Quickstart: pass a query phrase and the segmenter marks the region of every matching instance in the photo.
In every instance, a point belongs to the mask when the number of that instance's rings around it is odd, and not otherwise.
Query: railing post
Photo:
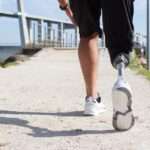
[[[43,20],[39,20],[38,23],[38,41],[40,46],[43,46],[44,40],[44,21]]]
[[[150,19],[149,16],[150,18],[149,13],[150,13],[149,10],[149,0],[147,0],[147,69],[150,70],[150,32],[149,27]]]
[[[19,15],[20,13],[19,19],[20,33],[21,43],[22,47],[26,48],[24,47],[28,46],[29,42],[29,37],[27,25],[27,22],[24,10],[24,7],[23,0],[17,0],[17,4]]]
[[[79,40],[78,35],[79,35],[79,31],[78,27],[75,27],[75,47],[77,48]]]
[[[47,47],[48,44],[47,43],[48,39],[47,41],[47,28],[48,27],[44,26],[44,47]]]
[[[48,43],[51,43],[52,39],[51,41],[51,22],[47,22],[47,37]]]
[[[29,19],[27,19],[27,24],[28,30],[29,40],[29,44],[31,48],[33,41],[33,34],[32,21]]]
[[[64,30],[64,26],[62,22],[61,22],[59,23],[58,24],[58,42],[60,47],[63,47],[63,42]]]
[[[33,47],[37,46],[36,45],[36,24],[34,22],[33,27]]]

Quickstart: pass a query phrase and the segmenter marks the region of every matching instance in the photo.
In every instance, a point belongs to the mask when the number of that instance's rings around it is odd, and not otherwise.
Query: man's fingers
[[[72,10],[68,7],[66,10],[66,13],[67,15],[70,19],[74,25],[78,25],[77,24],[74,18]]]
[[[69,7],[66,9],[66,13],[68,17],[72,17],[73,15],[72,11]]]
[[[77,25],[76,21],[75,21],[73,13],[67,2],[69,1],[66,0],[58,0],[58,1],[60,5],[61,6],[65,6],[66,4],[67,7],[65,9],[66,14],[74,25]]]
[[[67,3],[67,1],[65,0],[58,0],[59,3],[63,6],[65,6]]]

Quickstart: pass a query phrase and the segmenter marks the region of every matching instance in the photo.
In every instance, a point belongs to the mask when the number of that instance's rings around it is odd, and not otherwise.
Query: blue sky
[[[25,6],[25,10],[27,14],[30,14],[44,16],[54,19],[58,18],[59,19],[66,20],[68,19],[63,12],[62,12],[58,9],[57,0],[24,0]],[[18,44],[20,40],[19,41],[19,36],[18,21],[15,19],[10,19],[2,17],[0,17],[0,45],[7,43],[16,43]],[[135,32],[139,32],[145,34],[146,32],[146,0],[135,0],[135,13],[134,20],[135,28]],[[17,8],[16,4],[16,0],[0,0],[0,10],[3,10],[16,12]]]

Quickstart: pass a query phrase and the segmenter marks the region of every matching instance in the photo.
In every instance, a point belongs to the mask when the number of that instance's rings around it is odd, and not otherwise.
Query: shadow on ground
[[[84,130],[80,129],[66,130],[50,130],[46,128],[37,127],[35,126],[31,126],[29,121],[22,119],[18,118],[4,117],[0,117],[0,124],[7,125],[17,126],[25,128],[27,128],[31,129],[32,133],[28,133],[27,135],[34,137],[56,137],[75,136],[84,135],[101,134],[106,134],[119,133],[114,130],[110,129],[111,130]],[[83,116],[83,112],[82,111],[64,112],[54,113],[50,113],[32,112],[26,112],[8,111],[0,111],[0,114],[10,114],[14,115],[18,114],[27,115],[49,115],[71,117]]]
[[[83,111],[78,111],[64,112],[24,112],[14,111],[0,110],[0,114],[4,114],[15,115],[42,115],[47,116],[45,115],[50,116],[57,116],[60,117],[58,116],[67,117],[86,117],[83,115]]]

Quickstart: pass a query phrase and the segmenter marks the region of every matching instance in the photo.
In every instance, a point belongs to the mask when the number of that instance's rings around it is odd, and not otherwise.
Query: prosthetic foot
[[[132,91],[128,83],[125,81],[124,76],[124,72],[126,65],[127,67],[128,61],[124,55],[119,55],[115,61],[114,63],[114,67],[118,70],[118,78],[116,82],[113,87],[112,91],[113,107],[113,126],[116,130],[123,131],[130,129],[134,124],[134,118],[132,110]]]

